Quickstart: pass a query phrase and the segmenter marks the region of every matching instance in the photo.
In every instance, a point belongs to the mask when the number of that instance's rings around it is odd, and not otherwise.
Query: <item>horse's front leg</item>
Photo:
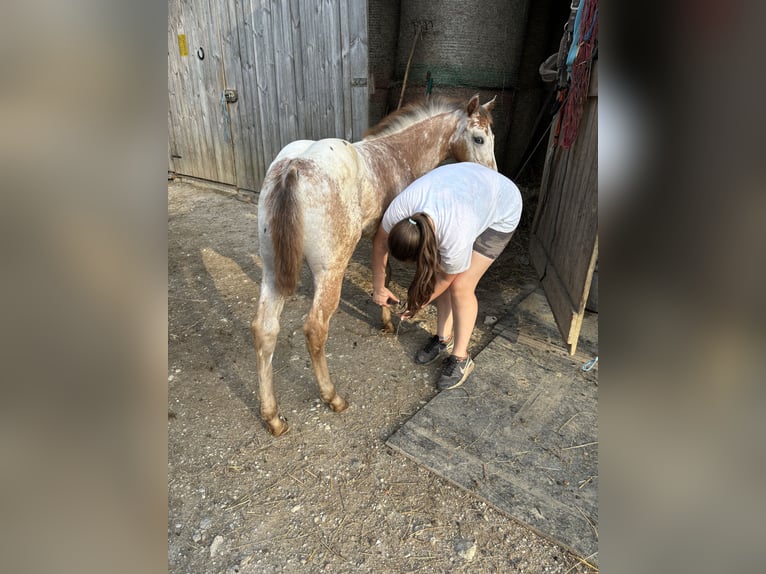
[[[381,307],[381,315],[382,331],[386,333],[393,334],[395,330],[392,320],[391,308],[383,306],[385,307]],[[386,264],[385,275],[385,287],[388,288],[389,286],[392,274],[392,270],[389,259]]]
[[[278,407],[273,384],[273,371],[272,360],[280,328],[279,320],[284,304],[284,297],[278,295],[264,282],[261,287],[261,292],[257,314],[251,325],[251,329],[254,339],[258,369],[258,383],[260,406],[260,415],[272,435],[279,436],[287,431],[289,427],[286,421],[278,412]]]
[[[342,274],[328,274],[315,279],[315,293],[311,309],[304,325],[307,346],[322,400],[335,412],[343,412],[348,406],[348,402],[337,393],[330,377],[325,354],[325,347],[329,331],[329,321],[339,305],[342,281]]]

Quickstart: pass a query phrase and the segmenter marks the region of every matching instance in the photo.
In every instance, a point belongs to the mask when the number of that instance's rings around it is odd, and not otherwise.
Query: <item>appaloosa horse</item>
[[[325,139],[317,141],[295,141],[283,148],[268,169],[260,194],[258,216],[262,279],[257,314],[252,324],[258,366],[260,414],[272,435],[279,436],[288,429],[285,419],[279,415],[273,384],[272,359],[280,327],[279,322],[286,297],[295,291],[304,258],[313,274],[315,295],[303,329],[321,397],[336,413],[345,410],[349,404],[335,390],[329,374],[325,353],[329,322],[339,303],[344,272],[360,238],[373,236],[388,205],[406,186],[451,156],[457,161],[473,161],[496,169],[491,116],[495,98],[481,106],[477,95],[466,102],[434,98],[423,104],[410,105],[388,116],[367,132],[362,140],[353,144],[340,139]],[[384,308],[383,321],[391,329],[390,310]]]

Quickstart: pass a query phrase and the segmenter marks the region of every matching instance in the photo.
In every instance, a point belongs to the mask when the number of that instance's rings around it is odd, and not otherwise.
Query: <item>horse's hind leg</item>
[[[304,325],[307,345],[322,400],[329,405],[332,410],[336,412],[344,411],[348,406],[347,401],[337,394],[330,377],[325,354],[325,347],[328,336],[330,319],[337,308],[339,303],[342,283],[342,274],[337,275],[325,275],[321,278],[315,278],[315,293],[311,309]]]
[[[272,360],[280,328],[279,320],[284,304],[284,297],[279,295],[264,281],[261,286],[261,292],[257,314],[251,325],[251,329],[254,339],[258,368],[258,380],[260,407],[260,415],[272,435],[279,436],[288,430],[287,422],[278,412],[278,407],[273,384],[273,371]]]

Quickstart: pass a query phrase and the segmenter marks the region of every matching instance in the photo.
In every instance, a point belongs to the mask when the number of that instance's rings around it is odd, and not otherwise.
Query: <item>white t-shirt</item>
[[[471,161],[444,165],[429,172],[405,188],[392,202],[383,216],[382,225],[387,234],[396,223],[419,212],[427,213],[433,221],[443,270],[450,275],[460,273],[469,269],[474,241],[488,228],[505,233],[513,232],[518,225],[522,210],[522,199],[518,188],[510,179],[491,169]]]

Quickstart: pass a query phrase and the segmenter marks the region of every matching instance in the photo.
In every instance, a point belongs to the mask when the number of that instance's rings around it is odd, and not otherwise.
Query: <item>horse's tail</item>
[[[287,165],[279,181],[272,191],[269,198],[271,239],[274,250],[275,281],[278,292],[284,296],[288,296],[294,293],[299,279],[302,264],[304,243],[303,217],[297,201],[296,190],[298,183],[298,169],[293,165]]]

